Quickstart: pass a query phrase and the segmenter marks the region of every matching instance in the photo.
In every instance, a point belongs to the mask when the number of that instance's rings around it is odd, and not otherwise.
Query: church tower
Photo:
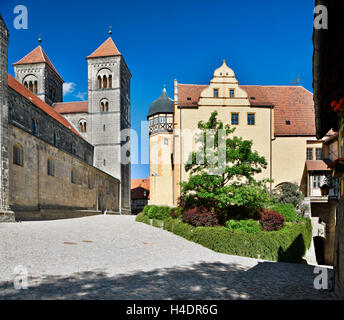
[[[150,204],[173,206],[173,201],[174,197],[173,192],[173,175],[174,171],[173,156],[173,146],[174,142],[173,137],[173,116],[174,102],[167,94],[166,90],[164,87],[160,97],[151,104],[147,118],[149,122],[150,159]]]
[[[131,163],[130,150],[130,84],[131,74],[121,54],[110,36],[99,48],[86,58],[88,63],[88,108],[90,127],[89,139],[94,148],[94,165],[98,168],[113,176],[121,181],[120,188],[120,192],[121,214],[131,214],[130,203],[130,167]]]
[[[62,102],[63,96],[63,80],[40,45],[38,46],[26,56],[17,62],[13,64],[15,72],[15,77],[18,81],[42,100],[51,105],[57,102]]]
[[[8,52],[9,34],[5,23],[0,13],[0,221],[14,221],[14,213],[10,211],[9,204],[9,168],[8,145]]]

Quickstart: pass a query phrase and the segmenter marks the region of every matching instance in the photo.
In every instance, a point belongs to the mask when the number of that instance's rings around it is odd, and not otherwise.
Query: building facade
[[[137,214],[141,212],[148,203],[149,199],[149,178],[145,178],[147,179],[132,179],[131,182],[131,204],[132,214]]]
[[[1,123],[0,141],[1,145],[1,197],[0,220],[4,221],[64,218],[82,216],[104,212],[113,213],[130,213],[130,186],[128,181],[128,193],[123,187],[130,178],[130,170],[121,168],[120,150],[105,149],[104,156],[109,154],[109,167],[107,171],[95,160],[99,153],[97,144],[93,145],[94,139],[83,136],[83,127],[77,127],[62,114],[55,110],[54,104],[62,105],[62,90],[63,80],[41,47],[39,46],[22,59],[14,64],[15,78],[8,74],[7,50],[9,34],[1,15],[0,17],[1,81],[0,85]],[[115,132],[110,131],[104,139],[111,149],[113,145],[112,141],[118,139],[120,129]],[[85,113],[89,122],[94,124],[93,128],[100,127],[99,119],[94,120],[87,109]],[[104,88],[104,97],[115,104],[116,100],[112,98],[113,92]],[[111,127],[114,122],[120,127],[120,119],[108,121],[104,116],[104,121]],[[119,87],[116,83],[116,91],[121,92]],[[104,52],[111,56],[112,52]],[[98,131],[94,129],[90,133]]]

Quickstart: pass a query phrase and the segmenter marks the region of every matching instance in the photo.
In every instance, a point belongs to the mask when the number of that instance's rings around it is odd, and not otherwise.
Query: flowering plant
[[[337,159],[333,162],[329,164],[328,163],[328,168],[332,169],[333,170],[343,170],[344,172],[344,159],[342,158],[338,158],[340,159]]]
[[[340,115],[343,114],[343,110],[344,111],[342,107],[344,104],[344,98],[341,98],[338,103],[336,100],[331,103],[331,106],[335,112],[339,112]]]

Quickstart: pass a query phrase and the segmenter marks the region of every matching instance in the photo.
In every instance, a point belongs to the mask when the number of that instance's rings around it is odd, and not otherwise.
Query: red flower
[[[336,101],[334,101],[331,103],[331,107],[333,108],[339,103]]]

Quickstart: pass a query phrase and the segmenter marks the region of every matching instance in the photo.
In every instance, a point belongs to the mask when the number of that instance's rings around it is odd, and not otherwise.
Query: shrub
[[[275,204],[268,207],[269,210],[278,212],[279,213],[285,218],[286,222],[296,222],[298,219],[298,217],[295,211],[295,209],[293,205],[291,204]]]
[[[263,231],[275,231],[279,230],[283,228],[285,223],[285,218],[279,213],[275,211],[270,211],[265,209],[261,217],[260,221],[259,221]]]
[[[136,218],[137,223],[138,222],[141,222],[146,224],[150,224],[150,220],[148,216],[143,213],[145,212],[142,212],[138,214]]]
[[[170,211],[170,216],[174,219],[182,218],[182,216],[183,208],[179,207],[175,208],[172,208]]]
[[[192,241],[217,252],[233,255],[237,255],[274,261],[295,262],[301,262],[306,251],[310,246],[312,235],[312,228],[310,219],[302,218],[300,222],[291,224],[289,222],[284,229],[278,231],[254,233],[234,232],[230,232],[224,227],[194,227],[179,220],[175,219],[170,219],[164,220],[163,228],[188,240]],[[139,222],[142,218],[143,214],[139,214],[135,220]]]
[[[214,226],[218,224],[218,220],[216,214],[212,211],[207,210],[203,208],[201,208],[195,207],[195,208],[187,210],[182,213],[182,218],[183,222],[189,223],[190,225],[198,227],[199,226]]]
[[[143,214],[147,216],[148,216],[148,213],[149,209],[153,206],[149,205],[146,205],[143,210]]]
[[[230,230],[231,231],[239,231],[249,233],[253,233],[255,234],[261,232],[261,228],[259,223],[258,222],[251,219],[247,220],[239,220],[241,221],[234,220],[230,220],[226,222],[226,229]]]

